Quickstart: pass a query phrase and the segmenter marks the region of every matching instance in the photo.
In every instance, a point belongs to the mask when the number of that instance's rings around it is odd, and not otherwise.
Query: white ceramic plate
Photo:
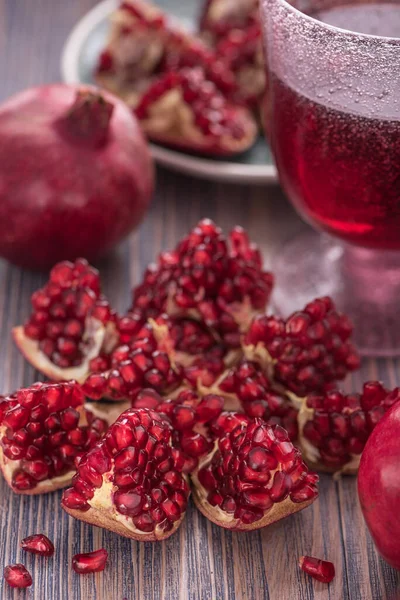
[[[182,152],[151,144],[151,149],[154,159],[161,165],[176,171],[214,180],[257,184],[264,183],[273,183],[277,181],[276,169],[273,163],[271,152],[265,140],[261,136],[253,148],[241,156],[226,160],[196,157]],[[80,20],[71,32],[63,48],[61,62],[61,71],[63,80],[68,83],[94,83],[92,76],[98,57],[106,41],[108,29],[108,17],[118,4],[118,0],[104,0],[97,5]],[[189,27],[194,25],[199,4],[196,0],[158,0],[158,4],[170,14],[179,16]]]

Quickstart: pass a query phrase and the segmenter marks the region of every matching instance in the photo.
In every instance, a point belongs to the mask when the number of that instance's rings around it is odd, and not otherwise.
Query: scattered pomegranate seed
[[[87,553],[83,553],[74,555],[72,559],[72,566],[75,572],[79,574],[87,574],[104,571],[108,557],[108,553],[105,549],[101,549],[96,551]]]
[[[32,578],[30,574],[27,570],[25,566],[21,564],[14,565],[5,567],[4,572],[4,578],[10,587],[17,588],[26,588],[32,586]]]
[[[23,539],[21,542],[21,548],[26,551],[29,552],[47,557],[53,556],[55,550],[53,544],[48,537],[43,534],[36,534]]]
[[[299,560],[299,565],[302,570],[309,575],[318,581],[324,583],[328,583],[332,581],[335,575],[335,568],[333,563],[312,557],[308,556],[302,556]]]

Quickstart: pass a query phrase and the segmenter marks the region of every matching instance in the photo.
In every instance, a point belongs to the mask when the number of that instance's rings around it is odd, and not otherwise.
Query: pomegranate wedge
[[[235,95],[237,88],[234,75],[224,61],[200,40],[177,26],[165,13],[151,3],[138,0],[123,1],[111,18],[111,31],[108,43],[100,56],[95,75],[97,83],[122,97],[130,107],[135,108],[143,95],[154,82],[170,71],[176,71],[186,67],[201,67],[204,71],[207,79],[213,83],[221,93],[231,98]]]
[[[289,440],[287,432],[280,426],[271,427],[262,420],[228,413],[220,416],[218,420],[222,431],[218,438],[214,449],[200,464],[197,470],[191,476],[194,500],[198,509],[209,519],[222,527],[238,531],[262,528],[303,509],[311,504],[318,496],[317,486],[318,476],[309,471],[302,459],[300,451],[295,448]]]
[[[338,471],[343,474],[353,474],[357,472],[363,450],[371,433],[383,416],[400,398],[400,392],[398,388],[391,391],[385,389],[381,383],[376,381],[371,381],[364,384],[362,394],[352,394],[346,395],[336,390],[321,394],[311,394],[302,403],[298,418],[300,431],[299,442],[307,463],[318,470],[333,472]]]
[[[236,105],[227,100],[201,68],[195,67],[168,72],[151,85],[142,96],[135,109],[135,113],[149,139],[165,145],[210,155],[227,156],[244,152],[254,144],[257,133],[257,126],[253,118],[246,108]]]
[[[307,394],[326,390],[332,383],[345,377],[349,371],[357,369],[360,363],[358,355],[350,340],[353,327],[346,315],[337,312],[333,302],[328,296],[314,300],[306,305],[304,309],[293,314],[286,320],[273,316],[257,316],[253,321],[244,339],[244,351],[247,358],[259,362],[274,380],[283,386],[296,397],[303,397]]]
[[[90,360],[97,357],[103,349],[115,344],[115,315],[105,297],[101,294],[99,273],[83,259],[79,259],[74,263],[65,261],[57,264],[51,271],[49,281],[32,295],[32,314],[24,326],[15,327],[13,331],[14,340],[21,352],[34,367],[51,379],[57,381],[74,379],[80,382],[84,381],[89,371]]]
[[[0,467],[7,482],[14,491],[21,494],[36,494],[48,492],[64,487],[69,484],[76,470],[75,466],[84,452],[91,448],[107,429],[106,421],[97,417],[83,406],[84,397],[81,389],[74,381],[65,383],[53,384],[36,383],[29,388],[21,389],[0,401]]]
[[[153,541],[167,538],[177,530],[184,517],[190,492],[186,476],[182,473],[183,459],[179,450],[172,448],[172,429],[168,421],[160,414],[148,409],[129,409],[120,416],[101,441],[80,460],[77,473],[73,480],[73,487],[64,492],[62,506],[69,514],[81,520],[108,529],[126,537],[144,541]]]
[[[274,280],[272,274],[263,270],[261,253],[257,246],[249,240],[247,233],[240,227],[235,227],[227,237],[214,222],[208,219],[202,219],[177,245],[173,250],[161,253],[156,264],[149,266],[144,275],[142,283],[133,290],[133,309],[140,312],[146,317],[154,317],[164,312],[171,316],[187,317],[200,321],[213,331],[225,345],[231,348],[240,348],[242,332],[247,331],[253,316],[264,312],[270,297]]]

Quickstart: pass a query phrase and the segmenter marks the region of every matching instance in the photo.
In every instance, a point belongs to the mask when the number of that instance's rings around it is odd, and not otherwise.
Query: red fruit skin
[[[398,517],[400,508],[400,402],[397,402],[386,414],[374,430],[369,438],[362,455],[358,476],[358,491],[361,507],[365,520],[378,550],[385,560],[396,569],[400,570],[400,521]]]
[[[152,196],[154,179],[153,166],[146,142],[136,119],[122,101],[107,92],[101,91],[101,96],[114,105],[105,140],[98,140],[104,126],[103,116],[107,118],[107,108],[98,105],[94,110],[105,111],[100,116],[96,113],[89,131],[84,129],[82,111],[76,113],[74,124],[60,123],[72,106],[79,90],[89,90],[98,94],[97,88],[57,84],[28,89],[12,97],[0,107],[0,231],[0,256],[20,266],[44,270],[64,259],[73,260],[81,255],[92,260],[106,252],[139,224]],[[76,125],[82,128],[83,136],[71,134]]]

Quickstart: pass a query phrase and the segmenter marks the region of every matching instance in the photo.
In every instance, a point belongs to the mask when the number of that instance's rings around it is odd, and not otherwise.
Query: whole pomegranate
[[[103,254],[128,234],[141,220],[153,192],[153,167],[147,146],[136,119],[122,101],[108,93],[89,86],[82,87],[55,84],[26,90],[9,99],[0,108],[0,256],[23,267],[45,270],[64,258],[73,260],[80,256],[93,259]]]
[[[399,475],[400,455],[400,402],[397,402],[385,415],[372,433],[366,445],[361,459],[358,477],[358,493],[364,517],[378,550],[386,561],[395,568],[400,570],[400,521],[398,517],[400,506],[400,479]]]

